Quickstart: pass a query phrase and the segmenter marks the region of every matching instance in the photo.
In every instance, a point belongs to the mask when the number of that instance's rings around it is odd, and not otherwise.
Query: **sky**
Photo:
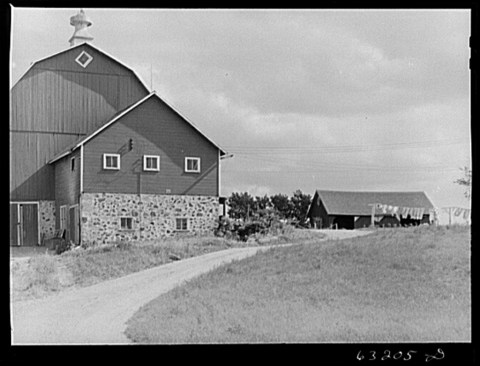
[[[83,8],[93,24],[89,29],[94,45],[135,70],[147,87],[178,110],[233,157],[221,161],[221,194],[227,196],[234,192],[248,192],[252,195],[292,194],[298,189],[312,195],[316,189],[343,190],[424,191],[441,213],[441,222],[447,219],[441,207],[470,207],[463,188],[453,182],[463,176],[462,167],[471,167],[469,38],[470,34],[470,10],[253,10],[98,9]],[[24,74],[32,62],[67,49],[74,30],[68,19],[79,11],[75,8],[12,8],[11,86]]]

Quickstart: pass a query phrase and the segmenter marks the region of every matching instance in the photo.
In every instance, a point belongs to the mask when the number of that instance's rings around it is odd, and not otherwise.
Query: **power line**
[[[297,173],[310,172],[312,173],[320,171],[383,171],[398,172],[400,173],[408,171],[412,172],[415,171],[429,172],[446,171],[457,171],[458,167],[454,167],[442,165],[426,166],[411,166],[407,167],[389,166],[369,165],[345,164],[335,163],[334,165],[326,163],[316,163],[314,164],[284,159],[280,159],[273,157],[264,157],[238,156],[238,158],[250,161],[269,163],[279,163],[286,162],[294,165],[294,169],[285,170],[289,167],[285,167],[281,170],[270,169],[258,170],[258,172],[271,173],[279,172],[288,173]],[[304,168],[309,170],[299,169],[295,168]],[[248,171],[256,171],[252,169],[247,170]]]
[[[349,145],[337,146],[310,147],[300,146],[291,147],[285,146],[261,147],[249,146],[227,146],[226,149],[236,154],[256,154],[260,153],[277,154],[289,154],[293,153],[297,154],[324,153],[340,153],[363,152],[411,149],[424,148],[441,147],[451,145],[468,143],[468,140],[460,140],[441,140],[427,141],[405,142],[390,144]]]

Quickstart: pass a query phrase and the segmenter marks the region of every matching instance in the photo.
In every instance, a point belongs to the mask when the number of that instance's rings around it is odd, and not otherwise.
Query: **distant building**
[[[377,204],[386,205],[399,210],[406,207],[411,208],[422,208],[424,211],[420,218],[416,219],[411,216],[403,217],[391,213],[392,210],[385,212],[379,208],[374,208],[374,221],[376,226],[386,226],[415,225],[432,222],[431,211],[435,208],[424,192],[365,192],[317,190],[314,195],[307,213],[309,219],[312,227],[321,228],[356,229],[370,226],[372,215],[372,205]],[[397,214],[401,212],[397,210]]]
[[[178,232],[198,232],[214,230],[219,216],[220,160],[226,153],[176,110],[147,88],[132,70],[108,54],[87,42],[93,39],[86,29],[91,23],[82,11],[70,19],[75,31],[70,40],[71,47],[34,63],[13,87],[11,93],[10,138],[10,245],[35,245],[58,230],[65,230],[67,240],[77,243],[102,243],[110,241],[152,239]]]

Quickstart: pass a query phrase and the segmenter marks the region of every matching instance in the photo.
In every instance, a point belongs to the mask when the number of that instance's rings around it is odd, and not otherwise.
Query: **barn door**
[[[69,240],[75,243],[75,244],[79,244],[79,212],[78,205],[76,205],[69,208]]]
[[[39,244],[38,227],[38,205],[34,203],[12,203],[10,206],[10,245],[23,246],[34,246]]]
[[[35,204],[21,204],[20,209],[22,216],[21,224],[22,230],[22,246],[34,246],[39,244],[38,235],[38,206]]]
[[[10,245],[12,246],[16,246],[20,245],[19,242],[20,216],[19,218],[19,205],[17,204],[10,204]]]

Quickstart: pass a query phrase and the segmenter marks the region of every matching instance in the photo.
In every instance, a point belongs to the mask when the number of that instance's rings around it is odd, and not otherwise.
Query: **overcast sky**
[[[234,157],[222,161],[222,195],[228,195],[233,191],[247,191],[253,195],[283,193],[291,195],[297,188],[312,195],[316,189],[360,190],[425,191],[436,207],[452,206],[470,207],[461,187],[452,182],[463,175],[459,168],[471,165],[469,44],[470,28],[470,10],[391,10],[387,11],[347,10],[262,10],[170,10],[96,9],[84,8],[93,23],[89,30],[94,37],[93,44],[134,69],[148,87],[152,85],[160,97],[171,104]],[[12,35],[12,83],[16,82],[32,62],[68,48],[68,41],[74,31],[68,20],[78,9],[42,9],[14,8]]]

